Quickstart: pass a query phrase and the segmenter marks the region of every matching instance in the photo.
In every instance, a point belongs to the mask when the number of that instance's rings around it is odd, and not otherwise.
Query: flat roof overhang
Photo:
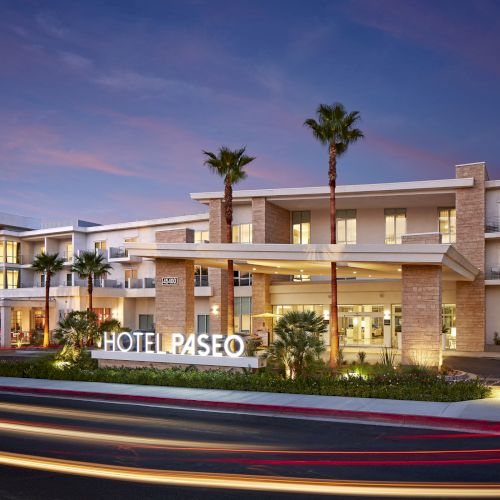
[[[234,270],[282,275],[330,275],[330,262],[337,262],[338,277],[392,279],[401,277],[401,268],[402,264],[442,266],[443,270],[443,279],[454,281],[473,281],[479,271],[450,244],[406,244],[396,245],[374,244],[343,245],[317,244],[304,245],[284,244],[225,244],[205,243],[201,244],[187,243],[126,243],[129,255],[152,258],[188,259],[199,265],[223,269],[227,268],[227,260],[234,260]]]

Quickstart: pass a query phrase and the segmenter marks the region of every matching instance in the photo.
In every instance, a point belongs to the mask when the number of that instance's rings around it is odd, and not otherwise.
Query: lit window
[[[20,262],[20,244],[19,242],[11,241],[7,241],[6,244],[6,262],[12,264],[19,264]]]
[[[456,242],[456,208],[438,208],[439,227],[439,231],[442,236],[442,243],[452,243]]]
[[[232,239],[233,243],[252,243],[252,223],[246,223],[244,224],[238,224],[232,226]]]
[[[342,244],[356,244],[356,210],[338,210],[336,213],[336,237],[337,243]]]
[[[5,285],[4,282],[4,277],[5,275],[3,270],[0,270],[0,289],[4,289]]]
[[[312,280],[310,275],[302,274],[300,275],[293,275],[293,281],[296,282],[304,282]]]
[[[4,241],[0,241],[0,263],[4,263],[5,261],[5,256]]]
[[[97,251],[101,250],[103,251],[107,249],[107,244],[105,240],[100,240],[102,241],[95,241],[94,244],[94,249]]]
[[[20,288],[20,275],[19,270],[13,270],[9,269],[6,271],[7,281],[7,289],[15,289]]]
[[[292,224],[293,244],[310,244],[310,224],[311,216],[310,211],[296,211],[292,213]]]
[[[73,260],[73,244],[71,243],[67,243],[66,246],[64,257],[65,261],[68,262],[72,262]]]
[[[13,312],[12,310],[11,321],[11,331],[14,332],[21,332],[22,330],[22,311],[18,310],[14,310]]]
[[[251,328],[251,297],[235,297],[234,302],[234,332],[239,333],[243,333],[250,332]]]
[[[385,244],[402,244],[402,237],[406,232],[406,209],[401,209],[398,208],[394,209],[385,209]]]
[[[196,230],[194,233],[194,242],[197,243],[208,243],[209,241],[209,231],[207,230]]]

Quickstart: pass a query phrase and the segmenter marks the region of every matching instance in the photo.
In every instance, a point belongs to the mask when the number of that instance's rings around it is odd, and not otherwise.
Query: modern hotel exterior
[[[337,245],[329,245],[328,187],[234,191],[233,244],[226,244],[222,192],[191,194],[209,210],[205,214],[100,226],[80,221],[70,226],[41,229],[36,220],[0,214],[0,303],[2,347],[29,340],[29,333],[43,327],[44,277],[35,273],[29,264],[42,249],[49,253],[59,252],[66,260],[65,268],[53,280],[51,291],[51,326],[69,310],[87,308],[86,284],[70,271],[74,255],[90,249],[103,253],[113,269],[109,276],[96,282],[94,306],[99,318],[116,317],[126,327],[160,332],[168,349],[170,333],[230,333],[227,317],[227,259],[235,260],[235,333],[261,330],[263,322],[270,331],[274,320],[286,311],[312,309],[329,319],[329,262],[334,259],[338,264],[339,288],[339,328],[345,357],[355,356],[359,350],[378,357],[382,346],[394,348],[404,363],[439,364],[443,351],[478,353],[493,349],[495,332],[500,330],[500,181],[489,181],[484,163],[457,165],[455,178],[440,180],[344,186],[337,187]],[[274,317],[257,317],[272,312]]]

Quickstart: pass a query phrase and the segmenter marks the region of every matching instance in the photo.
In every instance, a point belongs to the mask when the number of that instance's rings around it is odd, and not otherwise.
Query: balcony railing
[[[125,280],[125,288],[132,289],[150,289],[155,288],[155,279],[153,278],[132,278]]]
[[[194,282],[195,287],[205,287],[209,286],[209,280],[208,275],[195,275],[195,284]]]
[[[127,250],[123,247],[110,247],[109,250],[109,258],[111,259],[120,258],[124,258],[128,257],[128,250]]]
[[[488,233],[500,232],[500,217],[487,217],[485,223],[485,232]]]
[[[485,272],[485,279],[488,280],[500,280],[500,264],[494,266],[492,266],[486,269]]]

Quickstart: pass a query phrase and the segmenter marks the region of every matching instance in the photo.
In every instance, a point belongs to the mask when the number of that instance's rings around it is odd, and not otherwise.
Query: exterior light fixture
[[[353,271],[353,274],[357,274],[357,271]]]
[[[403,270],[400,268],[398,268],[398,272],[401,272]]]
[[[258,269],[254,267],[253,266],[252,270],[255,271]]]
[[[214,304],[213,306],[212,304],[211,310],[212,314],[217,316],[219,313],[219,306],[218,304]]]

